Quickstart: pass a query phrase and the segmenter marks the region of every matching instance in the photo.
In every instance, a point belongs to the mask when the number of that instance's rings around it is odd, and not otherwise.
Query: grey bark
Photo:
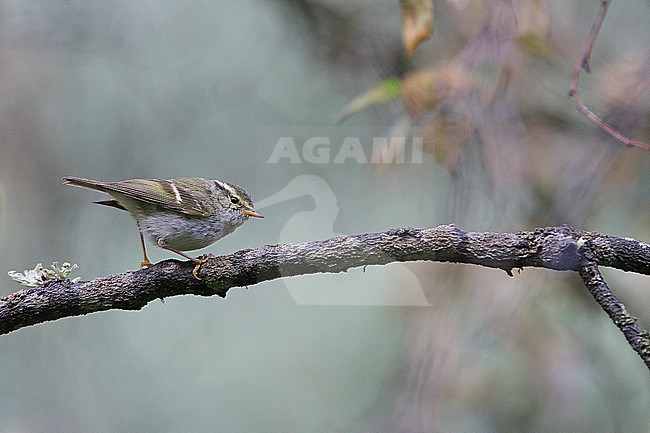
[[[266,245],[220,257],[210,257],[199,269],[200,280],[191,275],[195,263],[166,260],[148,269],[126,272],[74,283],[69,281],[51,282],[36,288],[18,291],[0,298],[0,334],[5,334],[24,327],[61,318],[114,309],[139,310],[153,300],[179,295],[225,296],[230,288],[248,286],[283,277],[319,273],[339,273],[355,267],[387,264],[393,262],[424,261],[466,263],[501,269],[512,276],[513,269],[532,267],[578,272],[592,295],[623,333],[632,347],[650,369],[650,338],[608,288],[597,267],[604,266],[650,276],[650,245],[634,239],[609,236],[564,226],[513,233],[466,232],[451,224],[428,229],[400,228],[385,232],[354,235],[294,244]]]

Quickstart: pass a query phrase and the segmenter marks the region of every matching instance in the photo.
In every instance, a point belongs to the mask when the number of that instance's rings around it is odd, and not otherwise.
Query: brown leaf
[[[413,117],[419,117],[426,113],[435,109],[443,101],[446,96],[447,88],[440,85],[439,74],[434,70],[425,70],[423,71],[417,71],[407,74],[404,78],[402,84],[401,100],[407,112]]]
[[[463,94],[469,91],[472,85],[472,79],[470,75],[460,63],[456,62],[450,62],[431,70],[416,71],[408,74],[402,79],[401,100],[406,110],[411,116],[416,118],[421,116],[438,108],[441,103],[452,94]]]
[[[549,13],[544,3],[539,0],[530,0],[523,2],[518,2],[515,6],[515,13],[517,17],[517,32],[516,41],[519,47],[525,52],[529,54],[552,63],[554,59],[552,49],[549,43],[550,23]]]
[[[433,31],[434,17],[434,10],[432,0],[400,0],[400,5],[402,13],[402,36],[406,51],[410,58],[419,43],[430,38]]]
[[[465,146],[469,140],[471,136],[472,127],[470,118],[461,110],[451,108],[450,112],[441,112],[434,118],[420,129],[420,133],[423,138],[424,144],[424,151],[430,154],[454,176],[457,172],[459,158],[461,151]]]

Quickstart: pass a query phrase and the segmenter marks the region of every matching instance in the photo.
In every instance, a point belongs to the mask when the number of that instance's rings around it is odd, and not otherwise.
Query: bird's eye
[[[230,199],[231,203],[236,205],[240,203],[240,199],[236,196],[231,196]]]

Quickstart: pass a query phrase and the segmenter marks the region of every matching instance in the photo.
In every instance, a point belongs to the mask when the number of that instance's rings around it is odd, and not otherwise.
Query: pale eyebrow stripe
[[[236,190],[235,190],[226,183],[215,179],[214,181],[223,189],[227,191],[232,195],[237,195],[237,194]]]

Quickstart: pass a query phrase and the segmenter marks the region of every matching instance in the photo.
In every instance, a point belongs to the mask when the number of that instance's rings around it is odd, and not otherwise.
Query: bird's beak
[[[242,209],[243,212],[248,215],[254,217],[259,218],[263,218],[265,217],[261,214],[251,209]]]

